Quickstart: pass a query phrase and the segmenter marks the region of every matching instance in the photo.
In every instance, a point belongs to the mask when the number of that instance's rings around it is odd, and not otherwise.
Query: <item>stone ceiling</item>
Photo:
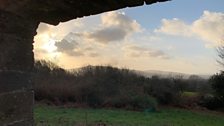
[[[79,17],[88,16],[98,14],[103,12],[115,10],[127,7],[131,7],[140,6],[146,4],[148,5],[153,3],[160,2],[169,1],[167,0],[0,0],[0,9],[6,11],[11,12],[20,16],[27,18],[27,19],[39,22],[43,22],[56,25],[60,22],[64,22]]]

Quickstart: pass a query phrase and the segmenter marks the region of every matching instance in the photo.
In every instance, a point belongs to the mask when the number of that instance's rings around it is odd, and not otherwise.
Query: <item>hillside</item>
[[[179,77],[183,77],[184,79],[188,79],[189,77],[193,75],[194,74],[190,74],[175,72],[167,71],[151,70],[139,71],[141,70],[134,70],[136,73],[146,77],[150,77],[149,78],[155,75],[163,78],[170,78],[170,77],[174,78]],[[207,75],[200,74],[195,76],[198,76],[204,79],[208,79],[211,75]]]

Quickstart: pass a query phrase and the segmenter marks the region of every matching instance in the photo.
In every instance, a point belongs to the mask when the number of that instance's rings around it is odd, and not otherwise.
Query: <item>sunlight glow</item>
[[[57,47],[55,45],[55,41],[51,39],[49,39],[48,42],[43,45],[43,49],[47,51],[49,53],[55,52],[57,49]]]

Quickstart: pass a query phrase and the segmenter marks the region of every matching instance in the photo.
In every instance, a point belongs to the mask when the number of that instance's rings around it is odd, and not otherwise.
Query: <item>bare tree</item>
[[[224,45],[219,47],[218,46],[217,50],[219,58],[217,61],[218,63],[224,67]]]

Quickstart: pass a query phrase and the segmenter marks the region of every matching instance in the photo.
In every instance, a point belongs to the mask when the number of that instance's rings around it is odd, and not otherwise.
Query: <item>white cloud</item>
[[[87,54],[89,57],[96,57],[100,56],[99,53],[95,52],[91,52]]]
[[[101,43],[106,44],[113,41],[120,41],[124,39],[126,37],[127,33],[124,29],[116,27],[110,27],[102,29],[101,29],[92,33],[87,34],[88,39],[92,39],[95,41],[93,42],[97,42]]]
[[[113,11],[114,12],[109,12],[102,15],[101,18],[101,26],[98,30],[84,34],[86,38],[93,40],[95,42],[106,44],[115,41],[119,41],[124,40],[127,36],[132,34],[133,33],[141,31],[140,25],[134,20],[125,15],[124,13]]]
[[[81,56],[85,56],[85,52],[83,50],[79,49],[76,49],[74,50],[66,53],[70,56],[75,56],[73,57]]]
[[[186,23],[179,19],[175,18],[171,20],[166,19],[162,19],[162,26],[158,29],[155,30],[155,32],[163,33],[171,35],[176,35],[191,36],[192,33],[191,30],[190,26],[186,24]]]
[[[81,41],[88,42],[86,41],[90,42],[104,44],[108,44],[112,42],[120,42],[122,41],[134,33],[142,31],[141,30],[141,26],[134,20],[129,17],[123,13],[115,11],[111,12],[108,12],[101,15],[100,20],[100,21],[97,27],[92,28],[92,30],[86,29],[88,30],[74,31],[71,30],[72,25],[68,29],[66,24],[66,28],[62,28],[62,32],[63,31],[62,35],[59,35],[62,37],[57,37],[57,39],[61,38],[60,39],[60,40],[65,39],[71,39],[69,38],[76,39],[80,39]],[[51,31],[55,34],[54,35],[54,36],[58,36],[59,33],[62,33],[60,32],[53,32],[55,29]],[[63,29],[66,29],[65,32]],[[72,22],[68,23],[71,24],[71,23]],[[57,26],[57,27],[61,28],[58,26]],[[80,25],[83,26],[85,25]],[[70,29],[70,32],[67,31],[69,31]]]
[[[101,17],[102,25],[105,27],[116,27],[125,28],[123,29],[129,32],[135,32],[140,31],[140,24],[137,23],[137,21],[132,19],[126,15],[125,14],[125,13],[114,11],[113,12],[109,12],[102,15]]]
[[[224,41],[224,13],[218,13],[214,12],[204,11],[203,15],[197,20],[192,24],[192,29],[195,34],[201,38],[206,41],[211,42],[216,45],[218,45],[222,42],[220,41]]]
[[[149,48],[139,46],[135,45],[127,45],[123,47],[123,50],[126,55],[127,56],[132,58],[143,57],[155,58],[166,59],[170,59],[171,57],[167,54],[161,50],[157,50]]]
[[[220,45],[221,42],[224,41],[224,13],[220,13],[207,11],[204,11],[203,15],[198,19],[193,22],[193,23],[189,25],[187,24],[183,21],[179,19],[175,18],[171,20],[165,19],[162,20],[162,26],[158,29],[155,30],[155,32],[160,33],[162,33],[170,35],[175,35],[189,37],[197,37],[207,42],[209,42],[213,45],[215,46]]]
[[[87,43],[83,42],[79,42],[73,39],[69,38],[69,36],[67,36],[62,40],[60,41],[55,43],[55,45],[57,48],[57,52],[59,52],[68,55],[66,56],[77,57],[81,56],[94,57],[98,57],[99,55],[96,50],[95,48],[91,47],[88,46]],[[75,36],[70,36],[73,37]],[[72,35],[71,33],[70,35]],[[75,35],[74,33],[73,35]]]
[[[44,23],[40,23],[38,27],[37,32],[38,34],[42,34],[49,31],[50,29],[49,25]]]
[[[61,40],[63,41],[57,42],[55,44],[56,48],[57,46],[57,51],[69,54],[70,55],[71,55],[75,48],[78,47],[78,43],[75,41],[70,41],[70,42],[65,39]]]
[[[84,27],[82,23],[83,19],[78,19],[63,23],[58,24],[60,25],[55,26],[43,23],[40,23],[37,29],[37,34],[34,38],[35,43],[34,44],[34,50],[35,58],[38,59],[50,59],[55,58],[58,53],[56,52],[57,48],[55,45],[57,41],[61,41],[66,35],[72,31],[77,30],[77,31],[83,28]],[[63,43],[59,43],[61,44]],[[60,45],[62,46],[64,45]],[[60,49],[62,49],[61,47]]]

